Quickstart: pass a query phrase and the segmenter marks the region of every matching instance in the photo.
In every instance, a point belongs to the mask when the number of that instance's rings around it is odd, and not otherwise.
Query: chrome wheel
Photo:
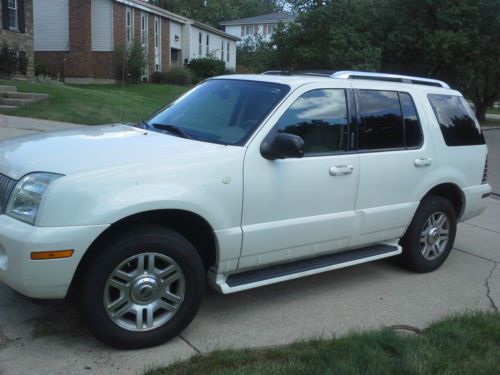
[[[106,282],[104,292],[104,306],[107,314],[111,320],[119,326],[130,331],[149,331],[167,323],[179,309],[184,299],[186,286],[186,282],[183,272],[177,263],[169,257],[158,253],[143,253],[128,258],[112,271]]]
[[[439,257],[445,250],[448,244],[449,239],[450,221],[446,214],[442,212],[436,212],[429,217],[425,223],[421,232],[420,239],[420,247],[423,257],[428,260],[433,260]]]

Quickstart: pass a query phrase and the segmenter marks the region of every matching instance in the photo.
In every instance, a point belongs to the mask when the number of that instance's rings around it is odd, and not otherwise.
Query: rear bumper
[[[65,297],[77,267],[85,252],[96,238],[108,227],[107,225],[93,226],[63,227],[37,227],[26,224],[5,215],[0,215],[0,280],[22,294],[32,298],[55,299]],[[31,252],[38,251],[44,251],[67,250],[72,248],[75,252],[71,258],[36,261],[31,260]]]
[[[485,198],[490,194],[492,190],[490,184],[483,184],[463,189],[463,192],[465,196],[465,206],[460,221],[464,221],[481,214],[485,210],[487,202]]]

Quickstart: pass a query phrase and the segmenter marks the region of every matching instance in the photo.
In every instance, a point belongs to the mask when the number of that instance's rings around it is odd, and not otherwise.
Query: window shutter
[[[243,25],[241,27],[241,36],[244,36],[244,33],[245,29]]]
[[[25,33],[25,11],[24,0],[19,0],[17,1],[18,11],[18,26],[19,32],[24,33]]]
[[[8,30],[9,30],[10,27],[9,22],[8,2],[8,1],[9,0],[2,0],[2,23],[3,29]]]

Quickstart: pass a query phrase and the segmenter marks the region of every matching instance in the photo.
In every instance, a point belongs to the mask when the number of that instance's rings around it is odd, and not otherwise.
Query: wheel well
[[[215,265],[217,258],[217,248],[215,236],[213,230],[206,220],[200,216],[189,211],[177,210],[157,210],[136,214],[123,219],[113,224],[100,235],[91,245],[80,262],[73,278],[70,291],[74,290],[81,278],[82,274],[93,258],[98,251],[100,243],[113,234],[116,230],[120,230],[137,225],[145,225],[152,224],[165,226],[178,232],[186,238],[195,248],[200,255],[206,270]]]
[[[446,199],[452,204],[455,210],[458,219],[462,216],[465,205],[465,197],[463,193],[460,188],[456,185],[451,183],[445,183],[436,186],[429,191],[423,198],[424,198],[430,195],[436,195]]]

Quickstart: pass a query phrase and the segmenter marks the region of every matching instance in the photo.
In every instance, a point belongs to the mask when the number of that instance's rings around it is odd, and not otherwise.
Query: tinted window
[[[328,153],[346,150],[347,144],[347,108],[345,91],[340,89],[326,89],[322,90],[313,90],[302,95],[284,114],[278,122],[278,132],[284,132],[294,134],[300,136],[304,141],[304,151],[306,155]]]
[[[150,117],[147,121],[152,130],[163,131],[161,125],[169,125],[179,128],[190,137],[197,140],[226,144],[239,145],[244,143],[268,114],[289,91],[289,87],[284,85],[240,80],[228,80],[219,79],[206,81],[178,100]],[[164,133],[175,134],[166,129]]]
[[[473,114],[468,105],[462,97],[457,96],[445,95],[429,94],[428,97],[441,129],[445,142],[449,146],[459,146],[485,144],[484,138],[474,114]]]
[[[359,134],[359,149],[371,150],[376,149],[404,148],[404,133],[401,109],[397,92],[387,91],[365,90],[358,90],[358,101],[360,121]]]
[[[420,124],[418,118],[416,109],[412,99],[410,95],[406,93],[399,93],[399,94],[404,121],[405,130],[406,147],[419,147],[422,143],[422,133]]]

